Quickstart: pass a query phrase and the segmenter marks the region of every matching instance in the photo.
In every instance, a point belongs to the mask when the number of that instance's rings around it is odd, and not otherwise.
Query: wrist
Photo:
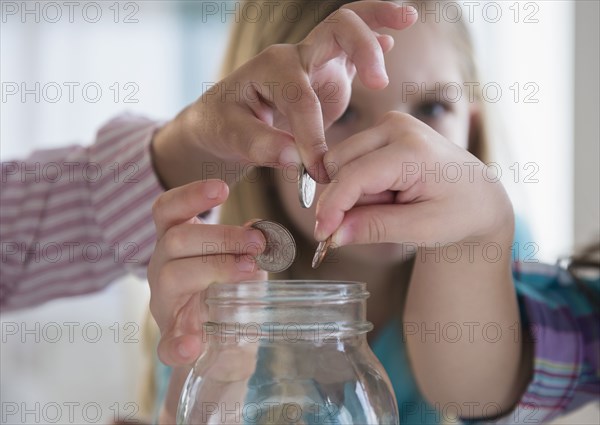
[[[194,180],[190,172],[194,168],[189,163],[191,158],[196,157],[193,147],[193,143],[189,143],[182,128],[182,124],[179,115],[176,118],[168,122],[154,134],[151,144],[151,154],[153,166],[158,178],[166,189],[168,189],[188,183]]]
[[[483,245],[492,243],[501,246],[502,249],[510,247],[513,240],[515,228],[515,218],[512,204],[505,190],[499,183],[494,183],[500,186],[493,189],[493,199],[488,199],[480,204],[484,208],[479,208],[477,215],[481,218],[479,229],[461,242],[472,242],[479,243]]]
[[[227,162],[211,151],[211,146],[218,146],[219,140],[211,140],[214,145],[204,142],[214,137],[203,135],[208,124],[203,122],[204,118],[197,112],[198,106],[194,104],[184,110],[176,117],[156,132],[151,144],[151,153],[154,169],[165,190],[199,180],[214,179],[221,179],[230,184],[238,180],[240,172],[233,173],[230,171],[242,168]]]

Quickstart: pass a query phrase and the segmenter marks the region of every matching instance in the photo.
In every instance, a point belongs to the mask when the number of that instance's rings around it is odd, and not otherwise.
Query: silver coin
[[[300,203],[303,208],[309,208],[312,204],[315,196],[316,190],[316,182],[308,173],[303,164],[300,167],[298,179],[298,190]]]
[[[330,247],[331,247],[332,238],[331,235],[328,239],[319,243],[315,252],[312,262],[312,268],[314,269],[318,268],[326,256]]]
[[[264,234],[266,241],[266,248],[262,253],[255,257],[257,265],[263,270],[274,273],[281,272],[289,268],[294,261],[296,256],[296,244],[292,235],[285,227],[278,223],[266,220],[261,220],[250,225],[259,230]]]

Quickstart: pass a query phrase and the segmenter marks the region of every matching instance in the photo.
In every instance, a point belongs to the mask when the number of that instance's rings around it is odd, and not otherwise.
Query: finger
[[[262,232],[253,228],[227,225],[181,224],[168,229],[157,245],[156,250],[163,259],[168,260],[179,258],[225,254],[232,254],[257,255],[265,249],[266,241]]]
[[[277,102],[277,107],[287,116],[292,132],[295,136],[295,140],[296,146],[310,176],[316,181],[320,183],[329,183],[328,175],[323,163],[323,157],[327,151],[321,104],[316,94],[311,86],[307,76],[304,76],[304,81],[299,85],[302,95],[295,103],[285,101]]]
[[[376,126],[356,134],[333,146],[325,155],[323,161],[328,171],[332,183],[335,183],[337,174],[345,165],[378,149],[388,144],[390,140],[389,131],[382,126]]]
[[[183,365],[192,363],[200,354],[206,342],[201,329],[201,323],[207,320],[206,311],[200,304],[204,304],[205,289],[213,282],[240,282],[244,280],[263,280],[267,278],[265,272],[258,270],[253,273],[237,274],[230,266],[230,262],[223,263],[225,271],[221,270],[217,273],[208,273],[202,273],[202,279],[198,278],[199,258],[178,260],[173,262],[172,274],[163,274],[166,278],[162,288],[152,292],[151,303],[151,309],[154,317],[157,317],[157,312],[162,311],[176,312],[175,316],[171,315],[158,323],[171,323],[168,328],[161,328],[162,335],[158,349],[159,358],[167,365]],[[192,310],[181,311],[182,299],[187,301],[183,303],[185,308],[192,306]],[[167,292],[161,290],[168,289],[164,286],[171,286]],[[172,284],[176,278],[177,285]],[[195,294],[191,298],[189,294]],[[200,294],[200,298],[195,296]]]
[[[153,213],[157,234],[157,239],[160,240],[168,228],[178,224],[183,223],[201,213],[209,210],[223,203],[228,198],[228,187],[225,182],[218,180],[207,180],[195,182],[176,188],[170,190],[161,195],[155,202],[153,206]]]
[[[353,12],[349,10],[342,10],[335,13],[339,19],[334,23],[329,22],[317,26],[299,45],[300,58],[310,75],[310,70],[320,67],[330,60],[345,53],[369,82],[367,86],[377,88],[385,86],[388,81],[385,71],[382,48],[377,37],[361,19]],[[311,96],[304,96],[303,102],[288,106],[286,114],[289,120],[303,159],[308,168],[309,173],[318,183],[329,183],[328,175],[322,159],[327,150],[324,132],[323,114],[316,94],[310,90]],[[348,92],[339,87],[339,93]],[[310,87],[309,81],[303,85]],[[374,83],[370,84],[372,79]]]
[[[346,213],[339,227],[334,233],[332,237],[332,242],[335,241],[335,246],[340,246],[354,244],[369,244],[389,242],[400,242],[407,241],[411,237],[407,235],[406,227],[417,227],[418,223],[407,221],[407,214],[403,214],[404,210],[410,208],[410,205],[381,205],[375,206],[371,205],[354,208]],[[405,229],[405,234],[401,235],[398,229]]]
[[[376,36],[379,43],[384,54],[390,51],[393,47],[395,42],[393,37],[389,35],[376,33]]]
[[[325,239],[335,231],[341,223],[346,212],[353,208],[363,195],[374,195],[388,190],[401,191],[409,189],[417,180],[414,176],[404,176],[402,172],[403,152],[394,146],[387,145],[382,148],[372,152],[344,165],[336,174],[335,181],[329,184],[318,200],[316,214],[315,238],[320,241]]]
[[[380,47],[378,39],[370,30],[385,27],[400,30],[407,28],[413,24],[417,18],[416,10],[409,6],[403,7],[390,2],[355,2],[344,6],[324,20],[323,24],[316,27],[305,40],[315,48],[307,50],[309,62],[317,67],[338,56],[340,52],[335,47],[339,45],[355,64],[361,81],[369,88],[381,88],[387,85],[388,80],[383,61],[382,48],[384,52],[391,48],[388,41]],[[314,43],[314,39],[318,39],[320,43]]]
[[[243,133],[231,141],[244,158],[259,166],[274,167],[283,167],[293,164],[297,166],[302,163],[301,157],[298,151],[294,137],[289,133],[272,126],[272,117],[265,115],[264,109],[254,105],[251,109],[254,114],[243,114],[242,118],[237,122],[232,124],[232,127],[243,129]],[[273,101],[273,99],[268,98],[267,101]]]
[[[333,14],[331,19],[326,19],[323,24],[317,26],[299,45],[299,50],[301,54],[301,60],[308,71],[321,67],[330,60],[346,55],[355,66],[359,77],[366,87],[378,89],[385,87],[389,81],[385,68],[382,48],[376,36],[366,23],[353,11],[349,9],[340,9]]]
[[[260,105],[255,103],[249,106],[256,117],[261,117],[262,125],[258,126],[250,121],[259,119],[253,117],[237,127],[252,130],[251,143],[254,147],[252,157],[256,158],[259,163],[267,158],[277,161],[282,166],[293,164],[297,166],[304,164],[311,177],[320,183],[328,183],[328,177],[322,162],[323,156],[327,149],[321,104],[318,96],[312,86],[309,76],[298,65],[298,50],[292,46],[275,45],[268,48],[262,53],[263,59],[259,65],[261,68],[259,73],[264,80],[258,86],[272,86],[275,81],[282,88],[275,90],[263,90],[256,93],[263,101]],[[285,130],[289,130],[291,134],[277,128],[278,134],[285,134],[287,138],[275,137],[271,127],[273,123],[272,108],[263,107],[265,103],[270,104],[287,119]],[[273,68],[271,63],[291,64],[287,67]],[[340,102],[346,101],[339,98]]]
[[[158,279],[154,286],[151,300],[153,311],[174,311],[181,299],[206,290],[212,282],[238,282],[254,278],[257,267],[253,257],[242,255],[222,254],[173,260],[165,263],[159,273]]]
[[[390,191],[389,190],[376,194],[362,195],[359,199],[355,204],[355,207],[359,206],[379,204],[379,205],[392,204],[396,199],[396,192]]]
[[[225,255],[217,255],[173,260],[163,264],[157,274],[156,279],[151,280],[151,288],[150,309],[158,324],[163,334],[173,327],[181,328],[175,324],[181,322],[193,324],[201,320],[194,309],[190,314],[189,304],[194,308],[201,310],[202,306],[197,297],[202,297],[209,285],[214,282],[239,282],[247,280],[254,280],[258,277],[257,269],[254,259],[247,256]],[[192,316],[191,320],[181,316],[182,312],[187,312]],[[193,328],[190,330],[195,331],[200,329]],[[182,334],[181,329],[178,335]]]
[[[188,365],[194,362],[201,354],[203,346],[200,335],[188,334],[182,336],[161,338],[158,345],[157,353],[161,362],[169,366],[179,366]]]
[[[388,28],[399,30],[406,29],[416,22],[418,15],[417,10],[412,6],[403,6],[392,2],[370,1],[359,1],[346,4],[340,9],[349,9],[356,13],[371,29]]]

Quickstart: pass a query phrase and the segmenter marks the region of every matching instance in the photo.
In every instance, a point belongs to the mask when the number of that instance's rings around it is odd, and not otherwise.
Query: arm
[[[404,322],[414,324],[419,331],[405,335],[412,368],[421,391],[432,404],[443,407],[458,403],[462,416],[476,418],[499,414],[511,410],[523,390],[523,379],[529,376],[521,371],[521,340],[515,340],[512,330],[519,319],[517,303],[510,269],[512,234],[512,210],[509,205],[500,220],[506,223],[505,228],[487,237],[460,243],[460,260],[455,262],[453,251],[444,252],[442,248],[431,250],[421,249],[417,253],[404,311]],[[497,245],[502,248],[502,256],[497,260],[490,261],[490,252],[495,258]],[[461,337],[455,336],[455,329],[460,329]],[[434,330],[435,335],[427,335],[426,330]],[[486,247],[495,246],[486,252]]]
[[[111,121],[99,130],[96,142],[88,148],[74,147],[35,153],[25,161],[2,163],[0,240],[2,244],[2,265],[0,273],[0,304],[3,310],[32,306],[57,297],[73,296],[99,290],[121,275],[131,272],[143,278],[155,241],[151,209],[155,198],[163,191],[153,172],[148,145],[158,124],[148,120],[125,116]]]
[[[417,332],[405,334],[407,348],[417,383],[432,405],[452,408],[450,404],[472,406],[469,416],[477,417],[489,414],[481,410],[487,402],[497,403],[500,412],[508,410],[517,401],[519,392],[520,344],[506,337],[509,327],[518,320],[518,309],[510,272],[510,247],[514,230],[512,208],[501,183],[494,183],[483,178],[485,166],[469,153],[446,139],[424,123],[406,114],[391,111],[373,128],[348,138],[331,149],[324,158],[337,171],[317,204],[315,238],[321,241],[331,235],[333,245],[339,247],[350,244],[403,243],[406,251],[415,253],[415,266],[407,297],[404,319],[417,327]],[[503,333],[497,341],[489,342],[481,331],[488,324]],[[457,178],[450,179],[435,173],[447,166],[458,168]],[[446,337],[443,332],[450,323],[462,333],[460,338]],[[471,165],[477,172],[468,171]]]

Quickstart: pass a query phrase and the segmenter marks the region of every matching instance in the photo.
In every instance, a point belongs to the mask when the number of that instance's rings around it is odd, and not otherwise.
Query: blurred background
[[[129,111],[158,119],[170,119],[218,78],[219,67],[233,15],[226,13],[236,8],[234,1],[121,1],[73,2],[3,1],[0,40],[0,78],[2,85],[0,120],[1,161],[23,158],[33,150],[93,142],[96,130],[113,116]],[[533,244],[523,248],[527,257],[552,262],[599,237],[599,62],[598,1],[483,1],[457,2],[470,24],[478,52],[483,86],[488,85],[488,102],[494,123],[494,157],[518,213],[530,231]],[[50,422],[57,403],[62,413],[57,423],[108,423],[117,417],[139,419],[140,376],[145,373],[149,354],[143,343],[143,323],[149,296],[146,283],[127,277],[99,294],[50,302],[38,308],[2,315],[1,372],[2,423]],[[599,421],[597,407],[576,421]],[[10,414],[15,407],[33,409],[28,415]],[[73,323],[74,336],[69,339],[67,323]],[[37,91],[39,96],[23,93],[23,89]],[[64,334],[56,339],[57,329]],[[92,337],[99,330],[101,338]],[[70,404],[74,416],[68,415]]]

